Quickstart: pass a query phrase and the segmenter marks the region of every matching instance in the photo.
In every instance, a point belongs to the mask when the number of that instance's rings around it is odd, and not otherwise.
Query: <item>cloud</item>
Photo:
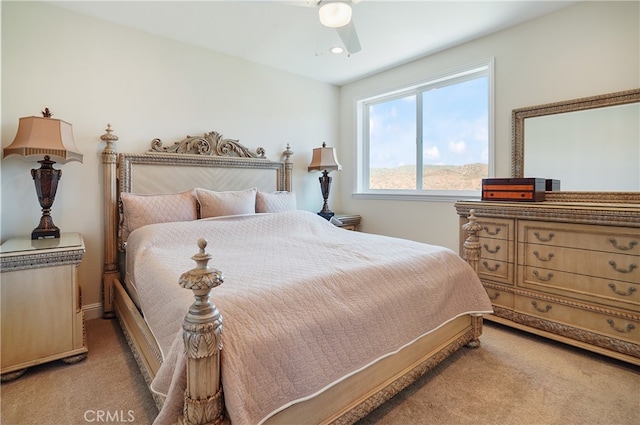
[[[449,151],[458,154],[462,154],[466,152],[467,148],[466,143],[463,141],[459,141],[457,142],[449,142]]]
[[[429,148],[425,148],[423,152],[423,158],[431,160],[440,159],[440,154],[439,150],[437,146],[434,146]]]

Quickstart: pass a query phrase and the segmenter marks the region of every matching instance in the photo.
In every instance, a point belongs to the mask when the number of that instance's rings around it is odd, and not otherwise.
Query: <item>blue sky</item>
[[[487,95],[489,78],[483,77],[472,80],[423,92],[423,158],[424,164],[462,165],[467,163],[488,162]],[[416,103],[415,97],[411,96],[373,105],[370,110],[371,168],[393,168],[404,165],[415,165]]]

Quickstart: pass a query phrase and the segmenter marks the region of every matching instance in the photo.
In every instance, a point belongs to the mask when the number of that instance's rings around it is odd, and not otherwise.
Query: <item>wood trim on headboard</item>
[[[135,154],[124,153],[118,154],[114,145],[118,138],[108,123],[105,134],[99,138],[107,143],[102,152],[104,183],[104,244],[103,303],[104,317],[109,318],[114,316],[113,299],[113,283],[115,279],[121,279],[119,260],[119,193],[131,191],[132,175],[131,170],[132,164],[194,167],[194,169],[237,169],[274,170],[276,176],[275,189],[280,190],[292,191],[292,177],[293,163],[291,159],[293,152],[288,144],[283,154],[285,161],[273,161],[266,159],[264,148],[257,148],[254,153],[234,139],[224,139],[220,133],[214,132],[205,133],[203,137],[188,137],[165,148],[159,138],[152,140],[151,147],[147,153]]]

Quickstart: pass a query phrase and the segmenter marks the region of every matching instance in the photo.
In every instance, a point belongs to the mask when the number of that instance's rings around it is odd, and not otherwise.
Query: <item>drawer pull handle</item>
[[[549,272],[546,277],[541,276],[538,272],[537,270],[533,270],[532,274],[533,274],[538,280],[546,282],[551,280],[554,275],[552,275],[554,274]]]
[[[499,292],[495,292],[495,294],[493,296],[489,294],[488,295],[491,301],[492,300],[497,300],[495,299],[499,298],[500,294]]]
[[[495,231],[491,232],[487,226],[484,226],[484,231],[488,234],[494,236],[498,235],[500,232],[501,228],[497,227]]]
[[[638,244],[638,242],[634,240],[630,241],[629,245],[628,246],[618,245],[616,238],[612,238],[608,240],[614,247],[615,248],[621,250],[629,250],[633,249],[634,246]]]
[[[496,246],[494,250],[491,250],[487,244],[484,244],[483,246],[486,251],[492,254],[496,254],[500,249],[500,245]]]
[[[532,305],[538,312],[545,313],[552,309],[552,306],[548,304],[546,306],[544,309],[538,307],[536,300],[531,302]]]
[[[629,296],[633,294],[636,290],[636,288],[634,287],[629,287],[628,291],[626,292],[621,291],[617,290],[616,285],[613,283],[611,283],[608,285],[615,294],[623,296]]]
[[[548,237],[542,237],[538,232],[534,232],[534,235],[539,241],[544,242],[548,242],[552,240],[555,235],[554,233],[550,232],[548,235]]]
[[[616,327],[615,322],[611,319],[607,319],[607,323],[611,326],[611,328],[618,332],[623,333],[629,333],[636,328],[634,324],[629,324],[625,327],[627,328],[622,328]]]
[[[486,261],[482,261],[484,262],[482,263],[486,269],[493,272],[497,271],[500,266],[500,264],[498,263],[496,263],[494,268],[489,267],[488,263]]]
[[[637,265],[633,264],[630,265],[628,269],[625,270],[625,269],[618,268],[616,262],[612,260],[610,260],[609,263],[614,270],[621,273],[630,273],[635,269],[637,268]]]
[[[550,253],[546,256],[548,257],[543,257],[537,252],[539,251],[534,251],[533,253],[536,258],[541,261],[549,261],[554,257],[554,253]]]

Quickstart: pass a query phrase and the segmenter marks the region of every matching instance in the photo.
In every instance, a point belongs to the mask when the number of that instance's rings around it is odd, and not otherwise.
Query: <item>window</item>
[[[359,165],[358,194],[399,197],[406,196],[428,196],[443,197],[480,196],[481,180],[492,175],[492,76],[493,60],[427,80],[416,85],[362,100],[358,102],[359,130]]]

